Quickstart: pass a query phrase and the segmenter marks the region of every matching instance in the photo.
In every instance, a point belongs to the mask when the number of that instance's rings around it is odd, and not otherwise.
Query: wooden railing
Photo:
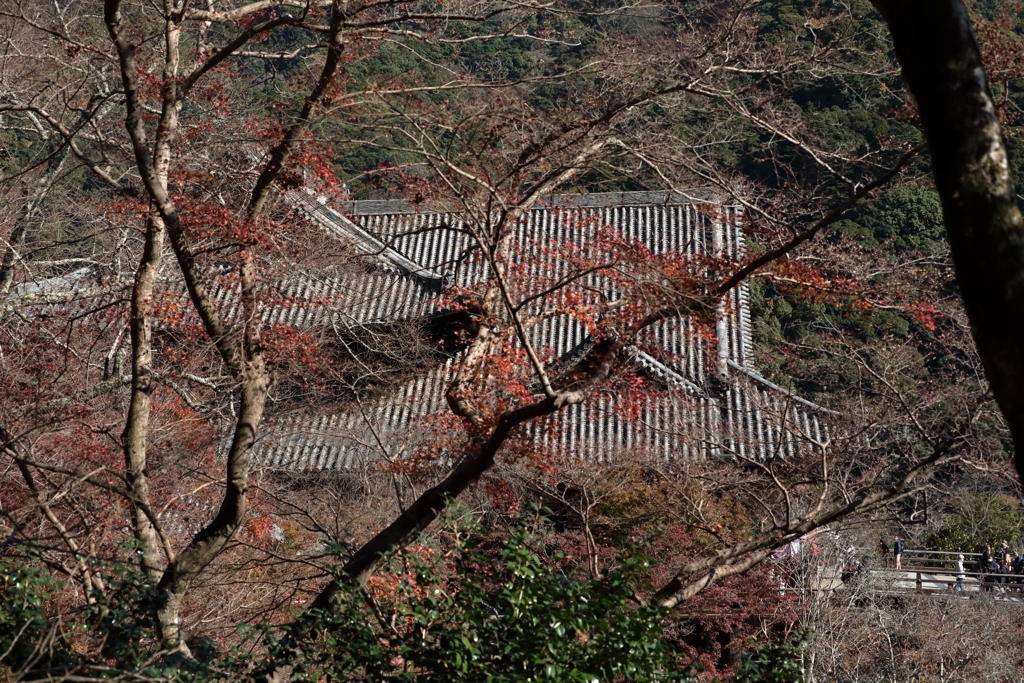
[[[977,565],[982,557],[982,553],[967,553],[920,550],[904,550],[901,556],[901,567],[897,570],[892,552],[883,557],[879,550],[857,549],[862,556],[872,554],[880,560],[888,560],[873,569],[892,575],[893,583],[914,583],[915,591],[921,593],[937,593],[957,590],[959,584],[963,591],[978,592],[1021,593],[1024,598],[1024,575],[978,571]],[[955,568],[959,554],[964,556],[964,571],[960,572]],[[958,580],[957,575],[963,575],[963,581]]]

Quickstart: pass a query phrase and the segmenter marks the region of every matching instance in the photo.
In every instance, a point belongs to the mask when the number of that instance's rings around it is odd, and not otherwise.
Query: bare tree
[[[861,199],[893,182],[922,149],[902,144],[868,153],[831,148],[780,101],[790,87],[855,67],[873,75],[893,69],[853,36],[825,38],[808,29],[809,51],[796,41],[767,53],[753,37],[754,24],[744,3],[697,21],[666,6],[657,17],[626,17],[658,25],[650,43],[626,36],[603,58],[533,80],[534,85],[578,77],[598,82],[589,94],[568,93],[555,113],[543,116],[529,102],[529,83],[460,75],[440,87],[405,83],[352,86],[344,68],[379,42],[406,48],[468,40],[447,30],[459,23],[501,19],[487,35],[523,35],[520,23],[542,8],[519,3],[416,7],[387,3],[277,2],[202,8],[168,2],[159,6],[107,0],[102,18],[105,36],[87,30],[97,18],[78,6],[39,14],[31,3],[4,10],[5,22],[64,51],[54,72],[0,103],[5,121],[55,142],[39,189],[24,203],[19,223],[28,226],[67,154],[103,191],[126,236],[141,219],[145,233],[111,241],[129,266],[107,265],[111,277],[67,295],[95,313],[128,299],[128,335],[112,324],[80,352],[48,327],[38,331],[78,368],[74,403],[127,384],[126,410],[106,392],[114,418],[92,428],[119,447],[124,464],[87,471],[33,455],[33,437],[64,419],[40,408],[61,407],[59,396],[33,396],[5,419],[18,425],[3,432],[5,453],[26,470],[24,486],[34,487],[33,470],[106,490],[128,502],[142,570],[158,583],[157,615],[166,646],[185,650],[181,606],[194,586],[237,537],[249,514],[253,448],[285,356],[298,348],[272,340],[263,318],[275,293],[268,273],[289,263],[286,192],[307,183],[318,191],[332,189],[319,134],[337,144],[352,142],[413,158],[401,179],[428,200],[460,209],[460,230],[488,277],[452,305],[473,321],[445,394],[462,439],[449,453],[451,468],[436,480],[407,487],[420,494],[350,556],[342,570],[350,585],[363,586],[388,556],[417,538],[457,496],[530,438],[526,428],[622,383],[634,355],[663,321],[689,318],[707,326],[742,281],[763,271],[801,286],[815,284],[791,257]],[[815,457],[789,464],[736,456],[722,474],[741,484],[750,471],[762,486],[748,488],[747,499],[764,511],[764,534],[728,539],[701,557],[682,559],[655,598],[671,607],[761,562],[774,550],[817,528],[917,497],[933,469],[961,459],[985,405],[981,398],[947,422],[918,429],[896,466],[884,462],[899,435],[865,451],[866,429],[855,429],[842,442],[810,441]],[[750,259],[650,253],[610,236],[581,255],[562,245],[562,274],[535,276],[519,262],[514,229],[539,199],[580,181],[638,170],[670,189],[710,184],[740,204],[761,224],[766,250]],[[922,50],[903,47],[903,32],[913,31],[909,10],[879,2],[892,24],[912,89],[927,78],[930,50],[952,45],[969,65],[948,77],[972,94],[954,100],[972,108],[932,123],[931,112],[951,99],[949,92],[918,98],[929,135],[957,153],[949,160],[933,150],[958,264],[965,246],[958,236],[983,216],[996,242],[970,241],[1004,256],[1012,251],[1012,227],[1019,223],[990,105],[964,13],[952,4],[930,15],[936,34]],[[164,385],[199,413],[210,398],[227,427],[207,430],[205,444],[226,443],[224,467],[205,481],[209,509],[177,545],[155,501],[151,469],[160,448],[156,397]],[[763,201],[769,193],[741,192],[717,155],[718,140],[752,132],[769,137],[828,177],[794,199]],[[294,93],[271,122],[239,116],[248,125],[237,126],[217,108],[236,95],[223,76],[238,63],[297,58],[301,78],[278,87]],[[568,379],[554,373],[531,331],[556,316],[578,318],[601,344],[590,365]],[[33,266],[21,258],[27,228],[13,229],[7,242],[0,284],[8,289]],[[1004,317],[990,334],[986,317],[975,326],[990,374],[1009,339]],[[661,123],[654,110],[684,111],[704,106],[712,123],[685,131]],[[20,33],[4,63],[14,78],[43,64]],[[172,265],[188,301],[165,294],[160,278]],[[174,372],[163,372],[157,348],[187,350]],[[328,581],[311,605],[328,608],[346,585]],[[61,297],[23,289],[9,303],[13,310],[33,298],[56,304]],[[460,92],[456,104],[424,102],[424,91]],[[33,504],[56,529],[67,525],[46,515],[49,501],[41,494]],[[1009,389],[994,386],[1015,430]],[[993,278],[1005,293],[1015,256]],[[964,285],[969,305],[997,301]],[[355,112],[345,131],[319,124]],[[958,173],[988,163],[983,183]],[[294,45],[263,45],[282,36],[301,35]],[[110,116],[125,120],[123,132],[103,125]],[[304,164],[321,173],[313,181],[296,172]],[[797,498],[791,489],[803,478],[811,489]],[[168,325],[164,307],[187,311]],[[109,372],[123,356],[132,372]],[[318,568],[300,580],[314,584],[323,578]],[[868,452],[871,468],[855,468]]]

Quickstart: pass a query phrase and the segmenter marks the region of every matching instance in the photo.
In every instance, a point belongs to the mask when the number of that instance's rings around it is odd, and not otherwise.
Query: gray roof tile
[[[820,440],[829,427],[821,418],[832,412],[792,395],[760,377],[752,367],[747,286],[742,284],[721,303],[717,328],[720,348],[711,348],[686,319],[661,323],[652,331],[660,359],[638,349],[635,362],[670,388],[646,400],[637,419],[626,419],[614,394],[604,393],[554,416],[556,426],[540,435],[543,444],[564,453],[601,461],[627,450],[640,450],[665,459],[740,455],[753,458],[792,457],[811,446],[804,435]],[[489,271],[479,258],[472,258],[460,215],[400,201],[349,202],[335,211],[307,197],[294,203],[333,234],[351,241],[381,264],[384,270],[331,283],[332,291],[344,289],[346,305],[325,308],[314,315],[357,324],[417,317],[435,311],[436,279],[466,288],[482,281]],[[663,192],[557,196],[546,198],[513,228],[519,254],[529,254],[533,276],[555,272],[561,264],[539,245],[573,240],[581,249],[594,240],[598,228],[609,226],[628,239],[635,239],[655,253],[677,251],[691,254],[710,253],[718,245],[736,259],[743,256],[746,242],[738,226],[738,209],[714,203],[713,195]],[[407,454],[423,436],[420,419],[448,410],[442,394],[454,362],[450,361],[379,400],[362,415],[356,411],[312,421],[307,417],[286,417],[267,429],[261,451],[268,467],[295,470],[346,469]],[[588,339],[584,326],[568,315],[546,321],[531,330],[532,343],[563,357]],[[715,395],[705,380],[713,359],[730,374],[721,394]],[[589,285],[604,285],[595,274]]]

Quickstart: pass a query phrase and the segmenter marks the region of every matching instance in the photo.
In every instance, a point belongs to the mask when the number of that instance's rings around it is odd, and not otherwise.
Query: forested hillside
[[[177,2],[0,0],[0,444],[0,671],[12,680],[707,681],[1020,680],[1023,631],[1015,603],[895,594],[879,577],[878,543],[901,537],[909,548],[974,553],[989,545],[1024,551],[1022,492],[1013,462],[1017,417],[995,379],[985,322],[964,305],[943,214],[955,201],[933,174],[933,153],[943,152],[910,94],[886,20],[898,27],[896,1],[611,2],[269,0]],[[533,210],[551,196],[615,192],[684,198],[693,222],[720,242],[738,224],[746,249],[691,243],[665,250],[555,206],[565,237],[540,244],[517,241]],[[999,120],[1019,203],[1024,196],[1024,9],[1003,0],[967,4],[989,84],[981,106]],[[743,372],[781,397],[777,412],[747,407],[749,423],[783,445],[764,457],[693,422],[654,425],[650,406],[673,403],[693,413],[728,404]],[[356,416],[364,461],[333,468],[273,466],[284,425],[315,442],[337,415]],[[693,348],[716,348],[727,316],[749,304],[753,344],[751,365],[733,368],[711,353],[687,376],[688,357],[661,342],[665,330],[684,329]],[[608,405],[603,424],[630,424],[630,448],[589,455],[558,447],[561,414]],[[406,214],[442,216],[405,234],[379,234],[351,208],[360,200],[399,200]],[[469,245],[435,273],[397,252],[401,239],[436,231]],[[443,408],[385,434],[382,401],[414,413],[414,390],[437,383]],[[570,354],[557,354],[535,331],[571,323],[586,333]],[[650,445],[665,433],[709,457],[663,456]],[[346,212],[333,233],[314,214],[332,206]],[[414,286],[433,288],[426,308],[407,304]],[[814,411],[827,430],[810,429],[796,409]],[[461,267],[485,274],[466,285],[452,275]]]

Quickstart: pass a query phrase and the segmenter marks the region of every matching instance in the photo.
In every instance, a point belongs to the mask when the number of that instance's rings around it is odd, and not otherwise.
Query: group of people
[[[1014,554],[1010,551],[1007,543],[1003,542],[999,548],[993,552],[992,546],[987,546],[978,562],[977,569],[985,591],[995,591],[1004,592],[1011,589],[1005,584],[1019,585],[1024,584],[1024,558],[1020,553]],[[963,555],[959,555],[957,566],[958,575],[956,587],[963,590],[962,582],[964,574]],[[1021,590],[1021,588],[1015,588],[1011,590]]]
[[[1009,544],[1005,540],[994,552],[991,546],[987,546],[976,564],[971,567],[971,571],[977,572],[983,591],[994,592],[1017,591],[1024,590],[1024,555],[1011,553]],[[952,590],[965,591],[964,583],[968,572],[963,555],[956,555],[956,584]],[[903,568],[903,540],[897,536],[893,544],[891,556],[894,568],[899,569]],[[882,554],[882,565],[888,567],[890,564],[890,548],[884,539],[879,539],[879,550]]]
[[[953,590],[965,590],[964,581],[968,571],[976,572],[982,584],[982,590],[989,592],[1005,592],[1009,590],[1024,590],[1024,557],[1019,553],[1013,554],[1008,547],[1008,543],[1004,541],[994,552],[992,546],[987,546],[977,563],[966,569],[964,555],[959,553],[956,563],[956,583]],[[894,569],[902,569],[903,540],[897,535],[891,549],[884,539],[879,539],[879,546],[883,567],[889,567],[891,562]]]

